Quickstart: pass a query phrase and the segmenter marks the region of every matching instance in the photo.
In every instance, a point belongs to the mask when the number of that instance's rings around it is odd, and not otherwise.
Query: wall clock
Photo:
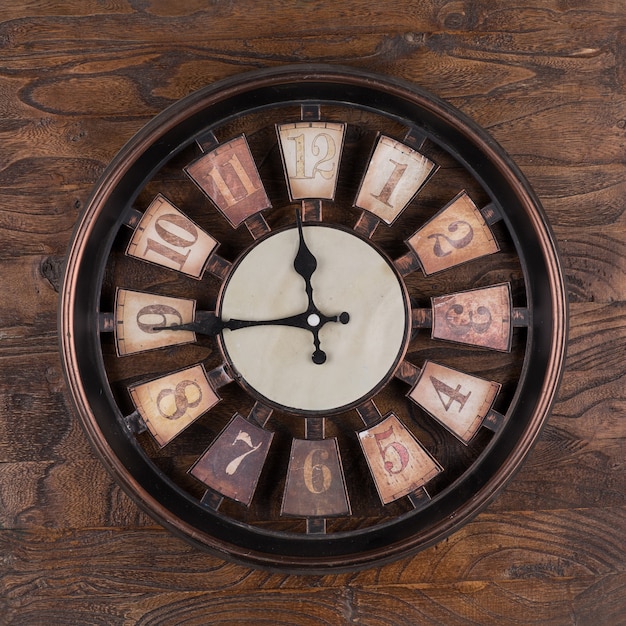
[[[487,134],[453,107],[406,82],[345,68],[302,65],[250,73],[212,85],[180,101],[156,117],[124,147],[105,172],[78,224],[68,255],[60,309],[61,350],[73,405],[98,455],[120,485],[156,520],[196,545],[241,562],[288,571],[329,571],[369,566],[406,555],[442,539],[481,509],[512,476],[533,444],[555,396],[565,353],[566,296],[555,246],[538,201],[518,169]]]

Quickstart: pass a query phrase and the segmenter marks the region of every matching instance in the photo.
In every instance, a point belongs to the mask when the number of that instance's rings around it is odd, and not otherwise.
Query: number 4
[[[459,413],[463,410],[465,404],[471,395],[471,391],[466,394],[460,393],[461,386],[459,383],[454,389],[442,381],[430,375],[430,380],[445,410],[449,410],[453,402],[459,402]],[[447,397],[447,401],[443,399]]]

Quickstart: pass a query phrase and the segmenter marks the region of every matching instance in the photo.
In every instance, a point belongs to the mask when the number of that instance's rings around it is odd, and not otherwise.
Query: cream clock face
[[[323,324],[318,313],[310,311],[303,328],[279,324],[260,325],[236,330],[224,330],[221,340],[226,354],[234,369],[252,390],[271,403],[295,412],[340,411],[371,396],[393,373],[405,350],[410,328],[408,299],[403,285],[391,262],[368,242],[350,232],[327,226],[319,225],[303,227],[303,236],[318,264],[311,278],[315,306],[326,316],[339,316],[346,312],[346,322],[332,321]],[[309,306],[304,281],[292,266],[300,244],[297,229],[289,229],[269,236],[248,251],[235,267],[223,291],[220,311],[222,319],[278,320],[303,313]],[[322,363],[313,362],[313,332],[317,329],[326,360]]]
[[[344,68],[297,66],[258,72],[203,89],[169,108],[143,129],[116,158],[95,189],[69,251],[60,313],[62,351],[68,386],[78,414],[99,455],[120,485],[151,515],[195,545],[251,565],[298,572],[334,572],[382,563],[434,544],[470,519],[514,474],[539,433],[555,394],[564,357],[565,295],[557,254],[537,200],[515,166],[486,134],[449,105],[407,83]]]

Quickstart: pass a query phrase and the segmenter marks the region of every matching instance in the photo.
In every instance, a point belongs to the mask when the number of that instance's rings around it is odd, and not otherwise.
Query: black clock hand
[[[315,257],[311,252],[305,242],[303,232],[302,221],[300,211],[296,208],[296,217],[299,239],[299,247],[293,264],[295,271],[305,280],[305,288],[308,299],[308,310],[312,312],[316,309],[313,300],[313,290],[311,280],[313,274],[317,268],[317,261]]]
[[[326,360],[326,353],[320,348],[319,331],[324,322],[319,322],[325,318],[317,308],[314,303],[313,297],[312,276],[317,268],[317,260],[306,244],[303,233],[302,220],[300,211],[296,209],[296,217],[299,239],[299,247],[294,262],[294,269],[303,279],[305,283],[305,288],[308,300],[307,319],[315,321],[316,325],[311,325],[310,329],[313,335],[315,349],[312,358],[313,362],[317,364],[323,364]],[[349,319],[349,315],[346,311],[333,319],[344,324],[348,323]]]
[[[156,327],[152,330],[163,330],[190,331],[209,336],[216,336],[225,329],[233,331],[245,328],[267,325],[287,326],[309,330],[316,336],[320,328],[328,322],[336,322],[347,323],[349,318],[347,312],[336,316],[326,316],[320,313],[312,313],[307,312],[287,317],[269,320],[240,320],[236,319],[222,320],[212,312],[201,311],[197,313],[195,322],[165,327]]]

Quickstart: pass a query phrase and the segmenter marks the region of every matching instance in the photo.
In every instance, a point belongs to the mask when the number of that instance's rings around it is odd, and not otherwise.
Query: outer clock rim
[[[336,571],[385,562],[435,543],[481,510],[512,477],[537,438],[553,402],[561,375],[565,353],[567,314],[564,280],[553,236],[535,194],[519,170],[488,134],[450,105],[406,82],[348,68],[314,65],[300,65],[249,73],[216,83],[185,98],[155,117],[118,153],[96,187],[87,208],[76,227],[64,277],[59,312],[60,341],[64,373],[81,422],[102,462],[133,499],[158,521],[199,546],[248,564],[290,571]],[[351,545],[341,544],[345,533],[321,537],[300,535],[279,540],[271,533],[256,529],[253,536],[237,522],[228,522],[206,511],[201,515],[209,530],[199,529],[193,499],[178,489],[152,464],[132,437],[128,436],[106,380],[96,329],[100,287],[106,258],[124,215],[104,210],[117,197],[124,197],[127,208],[150,175],[183,143],[171,144],[177,132],[194,141],[193,127],[200,115],[214,114],[219,122],[225,121],[223,112],[244,99],[258,100],[247,110],[237,110],[240,115],[259,107],[258,99],[284,105],[300,101],[293,94],[295,85],[310,94],[313,88],[333,89],[341,84],[346,91],[341,102],[382,112],[390,117],[411,119],[408,112],[422,111],[424,128],[431,139],[448,149],[452,139],[456,147],[454,155],[483,185],[500,207],[521,258],[530,308],[534,317],[529,328],[525,363],[510,411],[525,415],[524,420],[506,425],[507,438],[496,436],[467,473],[437,496],[429,508],[369,529],[348,533]],[[150,163],[141,170],[141,181],[132,181],[133,167],[142,158]],[[366,91],[373,99],[368,106],[346,99]],[[513,192],[516,207],[501,206],[500,197]],[[537,402],[528,404],[523,391],[532,386]],[[394,100],[393,113],[381,109],[383,101]],[[427,530],[416,535],[409,531],[421,522]],[[177,500],[175,515],[164,503],[173,499]],[[97,371],[101,379],[95,380],[86,373]],[[98,240],[98,251],[87,248]],[[238,534],[236,543],[231,540],[234,529]],[[529,351],[535,360],[529,369]],[[462,506],[455,503],[465,493]],[[436,504],[437,516],[433,521],[433,508]],[[155,474],[161,481],[155,489]],[[279,547],[284,554],[272,554]]]

